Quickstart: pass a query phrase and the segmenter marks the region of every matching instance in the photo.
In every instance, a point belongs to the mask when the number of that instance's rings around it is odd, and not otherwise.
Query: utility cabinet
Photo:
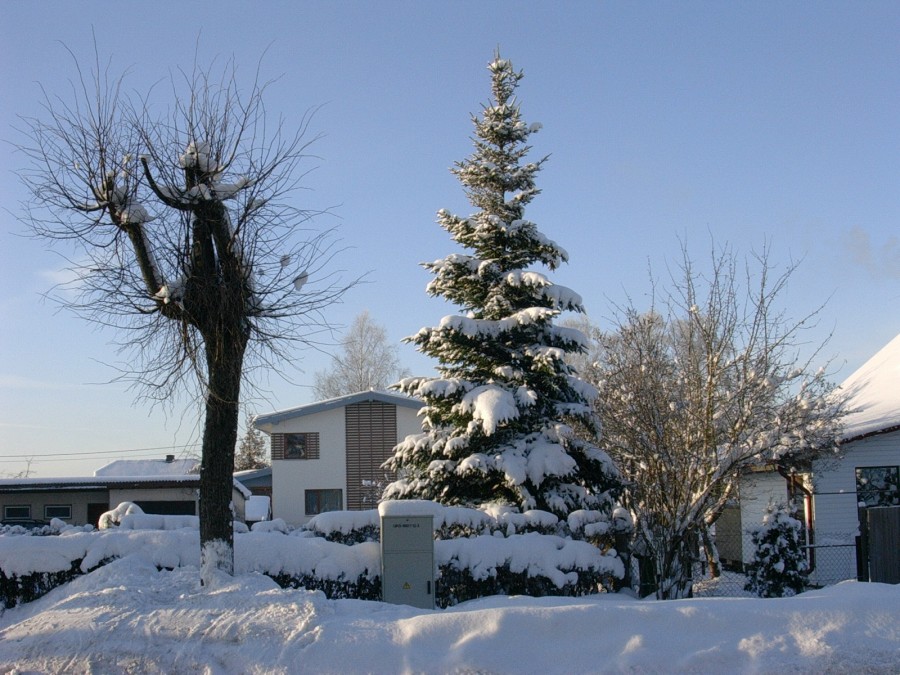
[[[382,589],[382,598],[384,602],[434,609],[434,562],[433,515],[390,514],[390,509],[380,509],[381,519]]]

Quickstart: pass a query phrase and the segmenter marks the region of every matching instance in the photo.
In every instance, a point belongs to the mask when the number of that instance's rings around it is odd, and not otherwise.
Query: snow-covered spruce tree
[[[524,218],[524,208],[538,192],[534,179],[544,161],[527,162],[528,139],[540,126],[523,122],[514,92],[523,75],[498,55],[490,64],[493,99],[473,121],[475,153],[453,169],[478,212],[465,218],[440,210],[437,221],[470,254],[456,253],[423,266],[435,274],[426,291],[459,305],[463,314],[444,317],[437,327],[424,328],[411,338],[421,352],[437,359],[439,377],[404,378],[397,388],[424,401],[424,433],[406,437],[385,466],[397,472],[398,479],[384,490],[386,499],[421,498],[446,504],[475,506],[495,502],[548,511],[562,517],[577,509],[607,510],[620,486],[617,469],[605,452],[575,436],[573,423],[599,434],[599,427],[590,404],[597,391],[582,381],[564,359],[567,354],[584,350],[585,338],[581,331],[554,325],[554,319],[563,311],[583,312],[581,297],[571,290],[555,284],[530,266],[542,265],[552,270],[567,260],[567,253]]]
[[[808,564],[802,547],[801,526],[800,521],[792,517],[787,508],[783,505],[769,507],[762,524],[751,531],[751,539],[755,550],[753,559],[749,564],[746,571],[748,580],[745,586],[745,590],[751,591],[764,598],[793,596],[802,592],[806,585],[808,574]]]

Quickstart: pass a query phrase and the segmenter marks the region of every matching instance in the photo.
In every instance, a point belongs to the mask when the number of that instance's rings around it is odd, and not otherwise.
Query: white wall
[[[859,525],[857,506],[855,469],[861,467],[900,466],[900,430],[869,437],[843,445],[843,458],[814,462],[814,509],[817,555],[815,577],[820,578],[822,583],[832,583],[836,580],[856,578],[857,574],[854,544]]]
[[[775,470],[748,474],[742,477],[740,484],[742,555],[744,563],[748,563],[753,560],[755,552],[749,530],[762,524],[766,511],[770,504],[776,505],[786,503],[788,499],[787,480]]]
[[[273,517],[282,519],[294,526],[301,525],[310,519],[305,513],[304,491],[308,489],[339,489],[343,491],[344,506],[346,506],[346,444],[344,407],[283,421],[272,428],[272,433],[319,433],[319,459],[273,460],[272,485],[273,489],[272,502]]]
[[[347,477],[345,408],[341,407],[283,421],[266,429],[270,433],[319,433],[319,459],[273,460],[272,485],[272,509],[274,518],[281,518],[294,527],[307,522],[312,517],[305,514],[305,491],[309,489],[341,489],[344,509],[347,505]],[[419,409],[405,406],[396,406],[397,424],[397,444],[409,434],[421,433],[421,421],[417,414]]]
[[[418,415],[419,409],[407,407],[397,406],[397,425],[398,443],[403,440],[409,435],[422,433],[421,419]]]
[[[198,490],[194,487],[146,488],[114,488],[110,487],[109,496],[110,509],[113,509],[123,502],[130,502],[145,501],[149,502],[162,501],[193,501],[195,505],[195,515],[197,514]]]

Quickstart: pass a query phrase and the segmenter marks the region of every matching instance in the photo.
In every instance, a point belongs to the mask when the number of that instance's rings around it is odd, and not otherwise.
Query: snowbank
[[[199,587],[199,572],[194,567],[161,572],[144,559],[118,560],[33,602],[0,615],[0,659],[4,672],[173,672],[214,672],[223,675],[254,673],[415,673],[432,674],[478,672],[552,675],[578,673],[865,673],[873,675],[896,673],[900,655],[900,587],[852,582],[786,599],[715,599],[668,601],[638,600],[620,594],[576,598],[492,597],[466,603],[442,611],[351,600],[328,600],[319,592],[280,589],[268,578],[254,573],[221,579],[213,588]]]

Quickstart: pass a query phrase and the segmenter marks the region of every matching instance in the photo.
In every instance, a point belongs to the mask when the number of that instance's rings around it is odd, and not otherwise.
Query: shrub
[[[754,560],[746,568],[747,582],[744,588],[764,598],[793,596],[803,591],[806,585],[808,573],[808,567],[800,536],[802,525],[798,520],[792,517],[784,505],[769,507],[762,525],[751,531],[752,542],[755,548]]]

